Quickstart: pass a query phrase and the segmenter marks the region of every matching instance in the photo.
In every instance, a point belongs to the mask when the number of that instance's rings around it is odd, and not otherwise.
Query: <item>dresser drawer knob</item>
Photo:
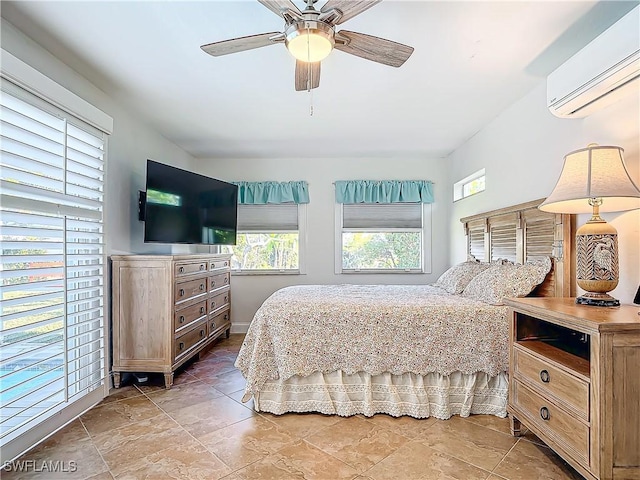
[[[185,292],[185,290],[184,289],[180,289],[179,292],[179,296],[182,296],[180,297],[184,296]]]
[[[182,323],[180,324],[184,323],[185,319],[185,317],[181,315],[179,318],[179,323]]]
[[[201,291],[203,291],[205,287],[204,284],[200,284],[199,289]]]
[[[226,303],[228,301],[228,297],[229,296],[225,295],[224,300]]]
[[[226,260],[223,265],[226,267],[227,265],[228,267],[228,263]]]
[[[200,308],[200,313],[203,314],[204,314],[205,310],[205,308],[206,307],[202,306]]]
[[[211,304],[211,309],[215,309],[215,301],[212,301]]]
[[[214,287],[215,287],[215,281],[211,281],[211,286]]]
[[[540,408],[540,415],[543,420],[548,421],[550,418],[550,413],[547,407],[544,407]]]
[[[224,316],[224,320],[228,320],[228,314],[225,314]]]
[[[179,344],[179,350],[183,350],[184,348],[184,344],[185,343],[181,342]]]
[[[184,267],[181,266],[179,269],[180,274],[181,273],[184,273]]]
[[[550,375],[548,371],[547,370],[543,370],[541,371],[540,372],[540,378],[543,383],[549,383],[550,381]]]
[[[215,330],[216,327],[215,322],[212,322],[211,325],[211,327],[210,327],[212,331]]]
[[[205,269],[205,265],[203,264],[202,263],[199,267],[199,270],[202,271]]]
[[[228,278],[226,277],[225,276],[224,281],[225,284],[228,283]]]
[[[200,331],[200,337],[204,337],[205,333],[205,330],[203,329],[201,330]]]

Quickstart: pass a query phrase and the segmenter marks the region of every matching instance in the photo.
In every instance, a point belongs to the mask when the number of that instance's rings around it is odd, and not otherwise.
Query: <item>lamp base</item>
[[[587,292],[581,296],[576,298],[576,304],[596,306],[605,307],[609,307],[620,306],[620,301],[609,295],[605,293]]]

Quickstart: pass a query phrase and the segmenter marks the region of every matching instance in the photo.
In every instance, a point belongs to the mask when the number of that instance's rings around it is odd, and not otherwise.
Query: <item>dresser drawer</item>
[[[207,278],[201,278],[176,284],[174,288],[174,297],[176,300],[176,305],[201,295],[207,295]]]
[[[223,328],[227,328],[230,324],[230,310],[226,310],[218,314],[209,318],[208,323],[208,327],[209,335],[214,335],[218,331]]]
[[[174,330],[178,332],[190,326],[191,323],[205,316],[207,312],[206,308],[207,304],[206,300],[201,302],[191,305],[179,310],[174,313]]]
[[[571,409],[582,418],[589,421],[589,383],[527,352],[524,348],[515,345],[513,350],[515,371],[526,381],[535,385],[535,389],[543,394],[549,394]]]
[[[175,360],[178,361],[192,349],[202,342],[206,341],[208,334],[206,321],[201,321],[192,328],[174,340],[175,356]]]
[[[209,262],[209,269],[210,271],[222,269],[227,268],[231,265],[230,264],[229,260],[218,260],[214,261]]]
[[[177,278],[201,272],[206,272],[208,267],[208,261],[203,261],[201,262],[179,262],[174,265],[174,273],[176,278]]]
[[[209,291],[214,291],[220,288],[225,287],[229,285],[229,280],[230,274],[227,272],[222,274],[209,277]]]
[[[230,293],[228,290],[224,292],[214,296],[208,300],[208,305],[209,307],[207,312],[211,313],[229,304]]]
[[[559,407],[540,396],[516,380],[514,386],[515,397],[512,401],[515,406],[526,413],[532,423],[538,426],[543,433],[554,439],[568,449],[576,459],[588,467],[589,449],[589,427],[573,416]]]

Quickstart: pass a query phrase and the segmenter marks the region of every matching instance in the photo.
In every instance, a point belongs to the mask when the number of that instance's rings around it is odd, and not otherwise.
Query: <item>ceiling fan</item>
[[[342,23],[372,7],[383,0],[328,0],[318,12],[313,6],[318,0],[306,0],[306,8],[302,12],[289,0],[257,0],[262,4],[285,20],[284,32],[271,32],[220,41],[200,46],[204,51],[213,56],[220,56],[280,43],[284,43],[291,54],[296,58],[295,87],[296,91],[309,90],[319,87],[320,71],[320,63],[334,48],[362,58],[390,66],[399,67],[408,59],[415,48],[381,38],[347,30],[336,31],[335,26]]]

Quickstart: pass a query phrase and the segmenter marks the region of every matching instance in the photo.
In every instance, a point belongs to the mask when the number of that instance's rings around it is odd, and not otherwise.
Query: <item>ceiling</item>
[[[382,37],[415,47],[414,53],[401,68],[392,68],[335,50],[322,64],[320,87],[311,92],[294,92],[294,60],[281,44],[215,58],[201,51],[200,45],[236,37],[283,30],[284,20],[256,1],[2,1],[2,16],[108,94],[131,109],[163,135],[197,158],[358,157],[407,155],[439,158],[448,155],[506,108],[541,83],[550,72],[635,6],[638,2],[550,1],[384,1],[337,27]],[[293,1],[302,10],[305,2]]]

